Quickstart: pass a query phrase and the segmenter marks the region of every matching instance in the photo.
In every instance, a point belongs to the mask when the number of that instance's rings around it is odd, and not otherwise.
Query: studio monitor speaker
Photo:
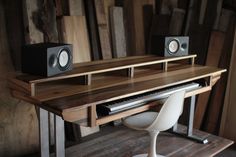
[[[47,76],[45,77],[51,76],[62,73],[68,71],[72,69],[72,45],[68,44],[56,43],[40,43],[38,44],[24,45],[22,52],[22,72],[24,73],[28,73],[34,75]]]
[[[187,36],[167,36],[153,35],[151,39],[151,53],[153,54],[157,54],[157,55],[166,57],[169,56],[179,56],[188,55],[189,43],[189,37]]]

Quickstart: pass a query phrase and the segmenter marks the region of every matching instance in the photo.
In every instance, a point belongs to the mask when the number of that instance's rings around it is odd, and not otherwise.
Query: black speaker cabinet
[[[167,36],[153,35],[151,41],[151,53],[153,54],[157,54],[157,55],[166,57],[169,56],[179,56],[188,55],[189,43],[189,37],[187,36]]]
[[[68,44],[56,43],[41,43],[37,44],[33,44],[24,46],[22,52],[22,72],[24,73],[28,73],[34,75],[47,76],[45,77],[51,76],[68,71],[72,69],[72,45]]]

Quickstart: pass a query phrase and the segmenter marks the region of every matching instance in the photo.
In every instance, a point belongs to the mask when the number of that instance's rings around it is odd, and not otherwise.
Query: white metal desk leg
[[[49,157],[49,132],[48,115],[48,111],[45,110],[41,108],[39,108],[39,124],[40,140],[40,145],[41,153],[41,157]]]
[[[55,125],[54,129],[55,127],[55,143],[56,147],[55,154],[56,152],[56,157],[65,157],[65,141],[64,126],[64,120],[60,117],[56,115],[55,116],[54,120],[55,119],[54,125]]]

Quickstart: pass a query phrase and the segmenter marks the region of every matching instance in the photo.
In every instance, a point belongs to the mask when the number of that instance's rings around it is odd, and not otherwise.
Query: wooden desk
[[[12,95],[17,98],[27,101],[39,107],[40,125],[41,152],[44,157],[49,156],[48,137],[48,112],[55,114],[56,144],[56,148],[57,156],[64,156],[64,120],[71,122],[77,121],[82,125],[94,127],[95,126],[107,123],[126,116],[145,111],[158,104],[158,101],[133,109],[112,115],[97,118],[96,113],[96,106],[100,104],[129,97],[178,85],[189,82],[198,82],[203,86],[199,89],[186,93],[186,97],[192,97],[191,109],[190,113],[188,129],[188,136],[192,138],[192,126],[194,113],[195,95],[211,90],[212,87],[220,77],[221,74],[227,70],[213,67],[195,65],[194,62],[196,55],[188,55],[190,56],[172,57],[165,58],[154,56],[139,56],[117,59],[100,61],[84,63],[75,65],[73,70],[64,74],[48,78],[44,78],[27,75],[22,75],[9,80],[9,84],[12,91]]]

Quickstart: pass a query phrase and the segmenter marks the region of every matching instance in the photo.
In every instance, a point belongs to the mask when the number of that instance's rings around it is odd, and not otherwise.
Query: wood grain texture
[[[74,16],[79,16],[77,15],[83,16],[85,15],[84,6],[84,1],[82,0],[68,0],[69,14],[69,15]]]
[[[101,46],[102,56],[103,59],[110,59],[112,58],[112,54],[111,43],[109,31],[109,24],[107,23],[107,19],[105,11],[104,2],[103,0],[94,0],[95,7],[97,20],[99,36]]]
[[[58,42],[58,32],[57,28],[56,13],[56,7],[54,2],[50,0],[45,0],[43,3],[40,1],[37,3],[42,5],[40,11],[39,9],[39,14],[41,22],[38,26],[40,29],[44,34],[44,41],[47,42]]]
[[[213,29],[216,30],[217,30],[221,15],[223,8],[222,9],[223,4],[223,0],[218,0],[216,11],[216,17],[214,23]]]
[[[173,9],[178,7],[178,0],[162,0],[161,3],[161,9],[160,14],[169,14],[170,15]]]
[[[152,45],[154,38],[153,40],[153,36],[158,35],[163,35],[165,36],[169,34],[169,29],[171,16],[169,15],[164,15],[158,14],[160,15],[153,15],[153,16],[150,32],[149,36],[148,43],[147,47],[149,55],[150,54],[154,54],[156,53],[150,51],[152,51]]]
[[[148,53],[148,47],[150,35],[151,30],[152,26],[152,24],[154,13],[153,5],[144,5],[143,8],[143,14],[144,30],[144,37],[145,43],[146,53]]]
[[[31,75],[21,75],[17,76],[17,79],[19,79],[23,81],[31,84],[34,83],[40,83],[69,78],[93,74],[97,74],[107,72],[125,69],[145,66],[156,64],[160,64],[161,63],[178,61],[183,60],[188,60],[194,58],[196,58],[196,55],[192,55],[173,57],[161,57],[152,55],[148,55],[146,56],[134,56],[122,58],[106,60],[97,61],[93,62],[88,62],[75,64],[73,69],[69,72],[56,76],[50,77],[42,77]]]
[[[37,14],[40,8],[40,6],[38,6],[38,0],[24,0],[23,3],[23,9],[24,27],[25,39],[26,43],[38,43],[44,41],[44,36],[42,31],[38,28],[39,23],[39,14]]]
[[[23,35],[24,30],[23,23],[22,3],[21,1],[7,0],[9,1],[5,1],[5,9],[7,13],[5,16],[6,16],[6,28],[8,33],[8,37],[11,54],[11,56],[14,66],[16,70],[20,70],[21,68],[21,47],[24,41],[24,33]]]
[[[98,104],[111,101],[117,100],[123,98],[125,98],[139,94],[167,87],[194,80],[203,78],[208,77],[215,73],[219,73],[224,72],[216,68],[204,67],[191,67],[187,69],[182,69],[168,72],[162,75],[158,74],[153,76],[146,80],[140,82],[133,81],[135,82],[129,82],[119,85],[108,87],[102,88],[98,90],[91,91],[78,94],[45,102],[46,105],[39,105],[42,107],[51,110],[55,110],[52,112],[61,112],[62,116],[66,119],[67,115],[70,115],[70,112],[75,111],[78,109],[90,106],[94,104]],[[63,102],[67,102],[66,104]],[[168,78],[168,80],[165,79]]]
[[[107,128],[103,128],[102,132],[90,138],[86,138],[77,145],[71,147],[66,149],[66,154],[68,154],[68,157],[82,157],[86,156],[93,157],[107,157],[114,153],[116,157],[128,157],[139,154],[147,153],[149,149],[150,144],[150,138],[147,132],[143,131],[137,131],[121,126],[117,127]],[[200,144],[190,140],[165,132],[160,133],[157,138],[157,153],[160,154],[171,157],[186,157],[191,155],[193,157],[206,156],[213,156],[230,146],[233,142],[229,140],[196,130],[193,130],[194,134],[203,137],[207,137],[211,142],[206,145]],[[186,127],[178,125],[179,129],[182,132],[186,131]]]
[[[200,1],[196,0],[190,0],[188,4],[188,11],[186,19],[184,31],[184,35],[188,35],[190,33],[191,29],[192,29],[197,26],[199,20],[201,4]]]
[[[219,17],[219,22],[217,26],[218,26],[217,28],[218,30],[223,32],[227,32],[228,27],[231,19],[234,18],[235,14],[232,10],[222,9],[220,19]]]
[[[236,76],[236,67],[235,63],[236,55],[236,31],[235,31],[233,48],[232,53],[231,59],[230,63],[229,74],[227,82],[226,94],[225,95],[223,111],[221,121],[220,131],[219,135],[223,137],[225,137],[231,139],[235,141],[236,140],[235,131],[236,133],[235,122],[235,118],[236,120],[235,113],[236,109],[234,104],[235,102],[235,98],[234,94],[236,91],[236,86],[235,82]]]
[[[68,43],[73,44],[73,63],[79,63],[89,61],[91,61],[90,46],[87,27],[85,16],[81,16],[77,15],[78,16],[66,16],[62,17],[61,22],[62,37],[62,41]],[[82,126],[78,126],[74,124],[66,124],[68,125],[72,125],[71,127],[73,131],[72,131],[74,135],[72,136],[77,137],[73,140],[79,140],[78,137],[81,136],[88,135],[88,134],[99,130],[98,126],[94,131],[89,128],[86,128]],[[69,0],[69,8],[70,14],[83,14],[82,10],[83,8],[83,1],[73,1]],[[76,10],[79,9],[81,10]]]
[[[202,25],[204,20],[205,15],[207,7],[207,4],[208,0],[203,0],[205,1],[201,1],[200,13],[199,18],[199,24]]]
[[[193,51],[197,53],[198,57],[196,61],[197,65],[198,64],[204,65],[206,58],[210,36],[212,28],[212,25],[205,23],[206,19],[204,14],[204,20],[202,25],[199,24],[199,20],[201,15],[201,1],[197,0],[190,0],[189,3],[187,14],[184,31],[184,35],[190,36],[189,37],[189,43],[191,43],[189,46],[189,52],[193,52]],[[208,12],[211,13],[211,12],[212,11]],[[214,17],[215,16],[211,17],[214,18]]]
[[[15,72],[11,61],[10,54],[10,50],[9,46],[7,33],[5,19],[5,14],[3,6],[1,0],[0,5],[0,21],[1,25],[0,34],[0,56],[1,54],[0,63],[0,74],[1,72],[0,81],[0,134],[1,132],[0,139],[0,156],[6,156],[10,157],[19,156],[24,156],[25,154],[34,153],[38,150],[38,132],[37,119],[34,107],[30,104],[24,102],[18,99],[12,98],[7,82],[7,78],[14,77]]]
[[[154,11],[155,5],[155,1],[153,0],[125,0],[124,3],[124,15],[126,24],[125,24],[127,35],[128,54],[131,55],[142,55],[146,53],[145,37],[144,24],[144,20],[143,14],[144,16],[143,9],[144,5],[152,5]]]
[[[204,65],[205,63],[208,49],[211,32],[211,29],[203,25],[194,25],[189,33],[189,43],[192,43],[189,46],[189,52],[197,52],[195,53],[199,56],[198,57],[196,60],[196,64],[199,64]]]
[[[171,19],[170,18],[169,33],[171,35],[176,35],[178,36],[182,34],[183,27],[185,15],[185,10],[176,8],[174,8],[172,12]]]
[[[172,18],[168,15],[154,15],[151,28],[151,33],[149,34],[154,35],[167,35],[169,32],[170,18]]]
[[[64,16],[60,19],[61,29],[61,41],[66,43],[73,44],[73,63],[77,63],[82,62],[91,61],[90,51],[90,47],[89,42],[87,28],[85,17],[86,16]]]
[[[111,38],[111,28],[110,13],[110,9],[111,7],[115,7],[115,0],[103,0],[104,7],[105,11],[106,18],[108,27],[108,31]]]
[[[222,53],[224,53],[223,47],[225,39],[225,34],[221,32],[217,31],[214,31],[211,33],[211,37],[208,50],[207,59],[205,64],[209,66],[218,66],[220,59]],[[194,128],[199,129],[200,129],[205,113],[208,103],[209,98],[210,96],[210,92],[208,92],[198,96],[196,107],[195,115],[194,120]],[[213,56],[215,57],[212,57]]]
[[[162,70],[144,70],[144,71],[136,73],[135,74],[134,79],[131,80],[130,77],[125,77],[121,75],[115,76],[102,76],[94,77],[93,80],[92,84],[89,86],[82,85],[78,85],[78,83],[70,83],[72,84],[64,83],[69,81],[65,80],[63,84],[56,84],[48,85],[38,89],[37,88],[38,92],[34,99],[41,101],[46,101],[62,97],[78,94],[83,93],[86,91],[93,91],[114,86],[121,85],[134,82],[140,82],[148,80],[155,76],[155,77],[159,77],[157,76],[158,74],[160,78],[164,74],[161,74]],[[177,70],[179,68],[175,69],[169,69],[169,71]],[[16,90],[21,91],[16,88],[13,89]],[[45,91],[45,88],[47,88],[47,91]],[[145,77],[143,76],[148,75]]]
[[[227,82],[228,74],[224,74],[215,86],[215,88],[213,89],[207,112],[207,116],[204,127],[207,131],[213,133],[218,134],[220,125],[220,120],[222,112],[224,99]],[[223,48],[225,52],[221,54],[221,58],[219,63],[219,67],[228,69],[229,67],[232,50],[233,45],[234,33],[235,31],[236,17],[232,18],[228,28],[227,33],[225,38],[225,42]]]
[[[47,42],[58,42],[58,35],[56,21],[56,8],[53,2],[51,1],[46,1],[42,4],[40,0],[36,0],[30,1],[26,0],[24,1],[23,2],[24,24],[26,37],[26,43],[36,43],[44,41]]]
[[[219,8],[221,8],[222,4],[222,0],[218,0],[212,1],[213,0],[208,0],[207,3],[207,8],[206,10],[204,19],[203,24],[208,27],[212,29],[214,28],[215,21],[217,20],[220,15],[220,11],[221,12]]]
[[[126,57],[127,55],[126,39],[125,32],[124,24],[123,13],[123,8],[121,7],[111,7],[110,9],[110,13],[111,29],[112,41],[113,53],[114,57],[118,58],[121,57]]]
[[[85,6],[85,10],[87,22],[89,37],[90,41],[91,49],[92,60],[97,60],[102,59],[101,46],[100,47],[99,35],[97,26],[96,13],[95,9],[94,2],[93,0],[87,0],[85,1],[84,2]]]

